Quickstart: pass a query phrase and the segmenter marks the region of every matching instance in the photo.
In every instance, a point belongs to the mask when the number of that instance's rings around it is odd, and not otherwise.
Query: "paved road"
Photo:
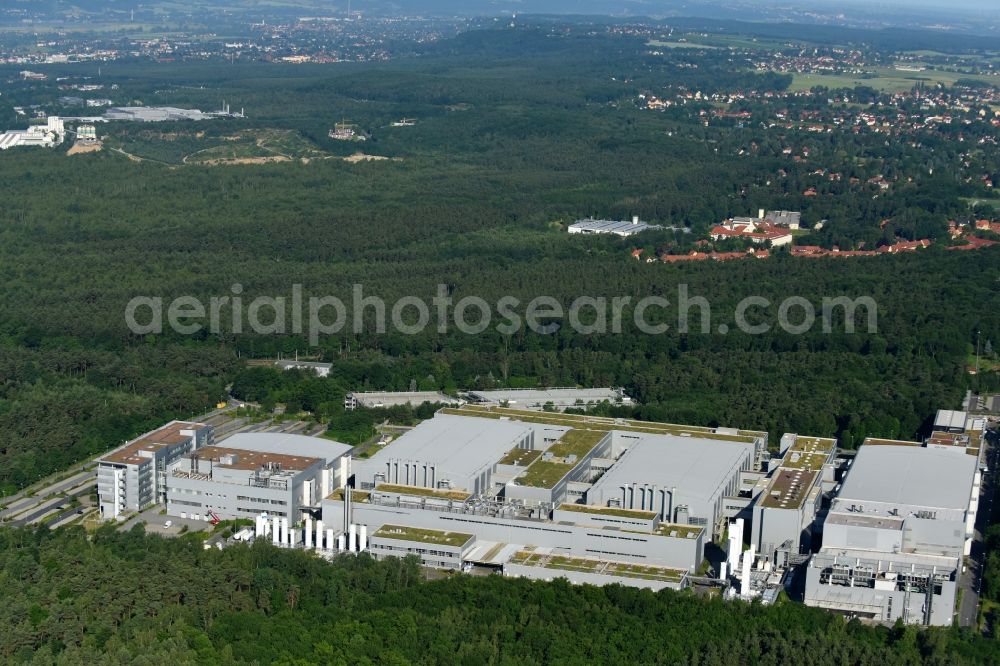
[[[989,436],[985,438],[988,442],[985,458],[989,472],[984,475],[981,491],[981,500],[978,508],[975,534],[968,562],[967,570],[960,578],[959,586],[962,591],[962,597],[958,613],[959,625],[964,626],[976,626],[978,620],[979,598],[982,588],[982,578],[985,553],[982,532],[990,525],[993,506],[994,485],[997,481],[998,449],[995,438]]]
[[[13,501],[8,501],[6,508],[0,511],[0,519],[13,516],[40,502],[42,498],[63,492],[79,484],[86,479],[94,476],[92,465],[88,462],[88,468],[49,486],[42,487],[35,492],[33,496],[16,499],[19,495],[23,495],[24,491],[13,496]]]
[[[6,504],[0,511],[0,522],[13,526],[33,524],[49,519],[51,526],[70,522],[78,516],[79,507],[69,508],[61,507],[73,497],[85,497],[92,492],[95,484],[95,473],[96,461],[107,453],[103,453],[96,458],[87,462],[70,476],[47,485],[37,485],[0,500]],[[269,419],[255,424],[245,417],[233,417],[232,410],[242,403],[231,399],[225,408],[212,410],[192,420],[215,426],[215,441],[219,442],[238,432],[261,432],[294,433],[312,430],[309,422],[289,421],[276,424]],[[162,528],[164,520],[158,513],[163,507],[155,507],[153,514],[144,513],[126,523],[126,527],[139,519],[146,519],[151,530],[175,535],[186,521],[174,519],[173,529]],[[191,521],[188,529],[203,529],[204,525]]]
[[[66,492],[67,497],[57,497],[43,501],[30,509],[17,515],[9,524],[18,527],[38,522],[49,514],[69,504],[71,498],[87,495],[93,490],[94,481],[89,474],[87,479],[84,483],[80,484]],[[70,512],[75,512],[77,508],[63,510],[62,515],[66,515]]]

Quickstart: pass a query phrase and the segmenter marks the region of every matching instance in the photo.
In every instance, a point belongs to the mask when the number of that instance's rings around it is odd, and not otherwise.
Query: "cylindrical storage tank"
[[[324,536],[323,521],[319,519],[316,524],[316,538],[315,545],[316,549],[323,549],[323,540]]]
[[[275,546],[279,544],[280,536],[280,518],[276,516],[273,518],[272,533],[272,542]]]
[[[334,537],[334,529],[326,529],[326,550],[335,550]]]
[[[362,552],[366,549],[367,545],[367,525],[360,525],[360,531],[358,547],[358,551]]]
[[[311,517],[307,516],[304,521],[304,548],[311,548],[312,542],[312,521]]]
[[[284,529],[284,533],[286,540],[286,545],[290,547],[293,545],[293,536],[292,525],[289,524],[289,520],[287,518],[283,520]]]
[[[337,550],[341,552],[345,551],[345,535],[342,533],[337,536]]]
[[[356,525],[352,523],[349,527],[349,532],[348,549],[351,553],[356,551]]]

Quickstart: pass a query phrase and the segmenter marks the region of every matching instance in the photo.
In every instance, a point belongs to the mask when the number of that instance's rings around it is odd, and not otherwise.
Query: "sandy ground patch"
[[[99,152],[103,147],[100,141],[98,142],[90,144],[82,144],[77,142],[67,151],[67,155],[73,155],[86,153]]]
[[[400,161],[400,158],[391,158],[384,156],[369,155],[359,152],[350,156],[342,158],[344,162],[353,163],[357,163],[367,161],[386,161],[391,159],[393,161]]]

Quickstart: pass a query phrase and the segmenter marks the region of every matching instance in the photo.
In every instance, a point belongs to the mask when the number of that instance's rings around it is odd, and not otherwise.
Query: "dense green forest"
[[[637,240],[567,236],[564,225],[589,214],[692,227],[692,239],[726,216],[747,214],[759,207],[803,210],[805,221],[830,220],[813,241],[830,246],[879,241],[879,220],[893,216],[901,234],[943,230],[949,216],[962,214],[973,185],[925,170],[927,146],[863,136],[813,135],[701,122],[700,107],[650,115],[633,104],[637,92],[669,83],[707,92],[747,88],[781,91],[790,78],[736,68],[724,54],[671,53],[652,58],[642,40],[570,30],[557,36],[531,29],[473,33],[422,48],[412,57],[379,64],[325,66],[111,63],[102,67],[103,82],[120,85],[123,99],[213,109],[223,100],[247,109],[249,119],[100,127],[108,142],[150,159],[137,163],[109,150],[83,155],[28,149],[8,150],[0,160],[5,205],[0,210],[0,483],[7,493],[174,416],[193,416],[216,402],[241,374],[244,360],[301,352],[336,364],[330,382],[267,378],[236,382],[235,394],[272,403],[290,401],[347,433],[359,433],[382,414],[348,423],[340,399],[349,390],[550,385],[621,385],[639,400],[636,417],[838,436],[850,448],[867,436],[916,437],[938,407],[957,407],[966,387],[998,387],[995,371],[971,377],[965,372],[976,333],[1000,342],[1000,249],[949,253],[941,244],[917,255],[804,261],[780,254],[770,260],[676,266],[635,262],[629,255]],[[676,298],[679,284],[712,303],[712,333],[648,335],[636,331],[627,312],[622,334],[576,334],[565,326],[555,334],[427,332],[413,336],[367,330],[327,336],[311,349],[304,335],[131,335],[124,323],[125,306],[133,296],[227,296],[239,283],[246,303],[257,295],[286,296],[299,283],[306,295],[336,295],[348,301],[354,283],[390,302],[407,294],[429,300],[443,283],[455,299],[550,296],[567,305],[579,296]],[[770,299],[870,296],[878,303],[878,331],[847,334],[839,321],[830,333],[717,334],[714,322],[731,322],[737,302],[751,294]],[[188,151],[224,144],[242,131],[289,131],[332,159],[224,166],[181,164]],[[812,166],[790,162],[779,149],[791,140],[808,147],[831,169],[845,162],[861,178],[889,169],[905,183],[880,196],[833,188],[814,201],[802,196],[799,181]],[[43,82],[14,86],[0,108],[58,97],[57,87]],[[364,143],[334,142],[325,132],[346,116],[369,138]],[[399,160],[351,163],[334,158],[359,150]],[[46,70],[84,79],[96,76],[85,64]],[[949,163],[954,147],[940,140],[932,159]],[[752,142],[760,149],[752,161],[737,154]],[[414,127],[391,127],[401,116],[417,119]],[[976,153],[985,165],[996,156],[983,148]]]
[[[82,529],[0,531],[0,659],[6,663],[57,664],[110,663],[289,664],[523,664],[552,663],[789,664],[995,664],[996,642],[962,630],[871,627],[793,603],[765,606],[705,599],[667,590],[658,593],[616,586],[598,587],[458,575],[431,582],[424,581],[415,560],[392,559],[378,563],[365,555],[340,557],[331,564],[307,552],[278,550],[267,544],[204,550],[196,535],[170,540],[144,534],[140,527],[122,534],[109,526],[88,538]]]
[[[850,449],[869,436],[918,438],[938,408],[957,408],[966,390],[1000,391],[997,352],[984,354],[981,374],[968,373],[977,338],[1000,347],[1000,246],[965,253],[947,250],[948,220],[988,214],[968,201],[985,196],[979,175],[1000,173],[994,131],[970,120],[910,141],[842,132],[819,134],[769,125],[774,108],[748,98],[732,106],[757,121],[708,120],[717,104],[703,99],[655,113],[639,107],[638,96],[653,91],[782,93],[793,77],[757,71],[745,52],[679,49],[653,56],[642,38],[547,23],[516,30],[488,30],[411,48],[410,56],[385,63],[321,65],[119,62],[45,66],[48,82],[19,81],[19,66],[1,66],[0,119],[21,126],[13,106],[56,105],[62,83],[99,82],[120,103],[246,109],[248,118],[189,123],[100,125],[106,149],[97,153],[16,149],[0,154],[0,488],[5,495],[173,418],[199,415],[227,395],[313,417],[342,441],[361,442],[385,419],[407,424],[431,415],[433,406],[345,412],[342,398],[348,391],[585,385],[626,387],[639,406],[599,408],[605,414],[699,424],[831,436]],[[204,550],[197,535],[168,540],[131,530],[0,530],[0,663],[159,663],[768,664],[997,664],[997,642],[966,630],[871,627],[788,602],[765,608],[684,594],[460,576],[427,582],[414,562],[344,557],[333,562],[264,545]],[[672,310],[653,315],[673,326],[660,336],[640,332],[627,311],[621,333],[583,334],[565,326],[552,333],[378,332],[373,326],[323,337],[313,347],[305,334],[260,335],[232,330],[136,335],[125,326],[126,304],[134,297],[289,296],[295,283],[309,296],[350,297],[353,284],[389,302],[410,295],[429,301],[443,284],[453,299],[550,296],[565,306],[578,296],[676,299],[680,285],[711,303],[710,331],[680,333]],[[766,260],[669,264],[634,261],[632,250],[687,252],[720,220],[760,209],[801,210],[809,233],[796,239],[826,247],[869,248],[900,238],[934,238],[929,250],[898,256],[801,259],[779,250]],[[762,335],[719,331],[748,295],[778,302],[797,295],[818,306],[824,297],[871,297],[877,305],[877,330],[848,333],[842,316],[797,336],[776,328],[774,307],[755,315],[772,326]],[[588,215],[688,227],[692,232],[621,239],[569,236],[565,225]],[[294,354],[334,364],[330,379],[246,363]],[[993,527],[983,599],[1000,604],[1000,533]],[[229,151],[287,158],[267,164],[207,164],[191,157]],[[870,88],[837,92],[844,105],[892,102]],[[327,132],[340,120],[352,123],[365,141],[337,142]],[[844,174],[804,194],[818,168]],[[813,113],[814,98],[789,99],[787,113]],[[342,159],[359,151],[390,160],[353,162]],[[883,174],[894,182],[886,191],[865,184]]]

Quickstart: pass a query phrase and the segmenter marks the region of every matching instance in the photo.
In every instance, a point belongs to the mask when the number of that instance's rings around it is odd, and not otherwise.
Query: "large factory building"
[[[457,561],[502,569],[506,574],[537,578],[566,577],[578,582],[631,584],[647,587],[682,587],[704,560],[704,546],[724,524],[724,498],[739,491],[742,473],[753,469],[767,449],[767,433],[731,429],[694,427],[476,405],[447,409],[384,446],[368,459],[351,461],[352,489],[338,489],[323,502],[323,524],[335,533],[371,534],[370,551],[377,557],[416,554],[430,566],[450,566]],[[414,546],[424,539],[426,548]]]
[[[945,448],[917,443],[869,439],[862,446],[823,525],[823,548],[808,562],[805,604],[877,621],[946,626],[952,624],[957,587],[978,504],[980,476],[978,456],[967,453],[965,447]]]

